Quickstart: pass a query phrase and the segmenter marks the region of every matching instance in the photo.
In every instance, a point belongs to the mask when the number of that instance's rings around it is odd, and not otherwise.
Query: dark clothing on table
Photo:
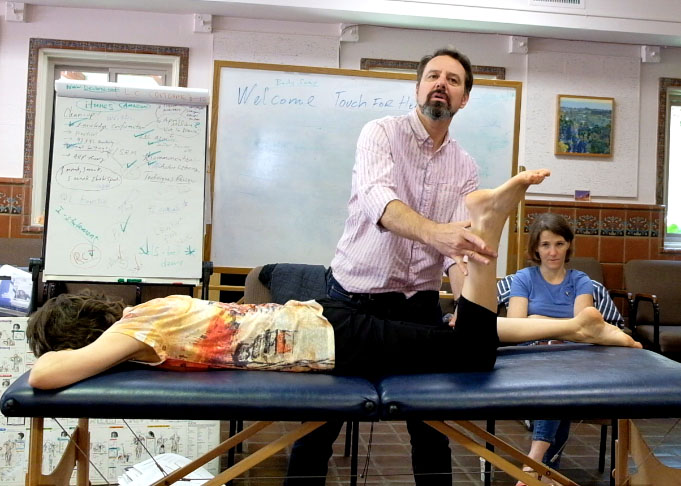
[[[348,292],[330,275],[326,285],[329,298],[317,300],[324,309],[324,314],[333,326],[336,342],[336,373],[376,377],[386,374],[432,372],[490,370],[494,366],[498,344],[495,313],[463,298],[459,301],[457,325],[453,329],[442,323],[438,291],[422,291],[409,298],[400,293],[370,294],[353,294]],[[329,422],[294,444],[289,463],[287,486],[317,486],[324,485],[333,443],[340,432],[343,422]],[[451,455],[447,437],[420,421],[407,421],[412,447],[412,463],[417,486],[451,485]],[[302,479],[298,476],[315,476]]]

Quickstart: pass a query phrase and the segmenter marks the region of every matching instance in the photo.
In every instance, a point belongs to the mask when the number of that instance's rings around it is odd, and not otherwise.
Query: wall
[[[641,63],[637,53],[629,54],[633,49],[629,46],[611,46],[613,54],[617,50],[626,52],[607,55],[590,52],[565,52],[564,43],[554,43],[548,48],[536,47],[532,41],[532,48],[528,56],[528,96],[526,100],[526,166],[531,169],[537,169],[548,165],[552,170],[552,177],[533,190],[533,193],[556,194],[573,197],[575,189],[590,190],[592,197],[616,197],[631,198],[637,195],[638,158],[639,142],[638,124],[621,123],[620,120],[639,120],[640,69]],[[614,98],[612,156],[605,158],[554,155],[556,131],[556,107],[558,94]],[[612,180],[618,180],[618,184],[612,184]]]
[[[623,274],[623,264],[634,259],[681,260],[681,254],[662,250],[662,230],[664,222],[664,212],[662,207],[654,205],[626,204],[535,200],[526,202],[525,211],[526,215],[523,224],[523,234],[522,247],[527,247],[528,229],[538,213],[551,212],[561,214],[570,224],[575,234],[573,254],[580,257],[592,257],[600,261],[604,275],[604,285],[610,289],[624,289]]]
[[[360,26],[358,42],[340,42],[338,25],[267,21],[213,17],[214,34],[193,34],[191,15],[160,14],[30,6],[26,23],[3,22],[0,32],[0,89],[3,94],[0,104],[0,145],[2,149],[0,167],[0,212],[20,211],[21,202],[14,196],[6,178],[22,177],[23,130],[28,40],[31,36],[98,41],[190,46],[189,86],[211,89],[213,48],[218,58],[262,62],[279,62],[357,69],[362,57],[414,60],[434,48],[451,44],[469,54],[475,64],[506,67],[507,79],[523,82],[524,89],[521,119],[520,162],[531,161],[560,171],[565,162],[551,155],[536,157],[534,143],[527,138],[537,123],[555,125],[550,115],[537,117],[528,112],[529,101],[545,96],[555,102],[555,87],[534,83],[529,59],[534,55],[554,56],[557,63],[567,63],[580,54],[620,59],[625,63],[637,62],[640,46],[531,38],[530,55],[508,54],[509,36]],[[637,85],[628,87],[638,93],[638,107],[627,117],[618,118],[615,123],[638,128],[638,140],[631,149],[621,151],[615,138],[615,158],[626,152],[634,157],[623,170],[635,173],[635,189],[623,196],[594,191],[594,195],[602,195],[597,202],[635,204],[654,204],[657,115],[657,85],[659,76],[681,77],[681,48],[663,48],[659,64],[640,63],[640,74]],[[572,182],[565,184],[549,194],[536,194],[529,199],[570,200],[569,193],[576,188]],[[600,95],[606,96],[612,74],[605,72],[595,80]],[[0,235],[19,236],[3,220],[0,215]],[[317,41],[325,46],[323,57],[312,48]],[[262,43],[255,49],[256,39],[270,39],[270,51]],[[546,113],[554,114],[555,104],[545,107]],[[11,201],[3,207],[3,197]],[[595,171],[600,163],[592,162]]]
[[[2,22],[0,26],[0,90],[3,94],[0,98],[0,209],[0,237],[37,237],[41,235],[22,234],[22,215],[24,206],[29,198],[29,188],[24,187],[23,175],[24,165],[24,137],[29,39],[33,37],[70,40],[177,46],[189,48],[188,86],[210,89],[212,68],[212,35],[193,33],[193,20],[190,14],[180,15],[83,9],[44,7],[26,4],[26,22]],[[0,2],[0,11],[5,12],[4,2]]]
[[[23,152],[28,50],[30,37],[86,41],[113,42],[190,47],[188,86],[209,89],[211,84],[212,60],[212,36],[208,34],[196,34],[192,32],[193,22],[191,14],[181,15],[84,9],[44,7],[27,4],[27,22],[2,22],[0,30],[0,92],[4,93],[0,99],[0,145],[2,149],[0,167],[0,178],[20,178],[23,173]]]

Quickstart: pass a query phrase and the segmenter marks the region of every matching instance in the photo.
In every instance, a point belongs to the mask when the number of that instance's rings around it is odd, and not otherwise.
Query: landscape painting
[[[570,155],[600,157],[612,157],[612,139],[614,102],[613,98],[565,95],[558,95],[557,132],[555,151],[555,155]]]

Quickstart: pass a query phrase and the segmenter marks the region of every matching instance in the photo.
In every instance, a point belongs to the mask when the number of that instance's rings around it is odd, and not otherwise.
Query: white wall
[[[43,7],[26,4],[27,10],[26,22],[0,22],[0,117],[0,177],[23,178],[23,159],[29,39],[35,37],[67,40],[174,46],[190,48],[188,86],[210,89],[212,68],[212,34],[193,33],[193,20],[190,14],[183,15],[120,11]],[[0,2],[0,12],[5,12],[5,2]]]
[[[632,46],[599,44],[594,50],[593,43],[531,40],[528,68],[526,107],[525,154],[526,167],[533,169],[547,167],[552,170],[552,177],[533,190],[534,194],[563,196],[572,199],[576,189],[591,191],[591,197],[612,198],[636,198],[638,194],[639,134],[638,123],[628,122],[639,119],[640,70],[641,64],[637,50]],[[561,156],[554,155],[555,150],[557,98],[558,94],[614,98],[612,152],[611,157]]]
[[[681,77],[681,48],[662,48],[661,63],[640,63],[640,45],[616,44],[531,38],[529,55],[508,53],[509,36],[390,28],[371,26],[359,26],[359,42],[339,42],[339,65],[330,62],[319,62],[318,56],[302,56],[290,64],[322,65],[358,70],[361,58],[415,60],[439,47],[451,45],[465,52],[474,64],[506,67],[506,79],[523,82],[519,163],[552,168],[557,175],[548,191],[531,194],[530,198],[570,200],[575,189],[592,189],[593,201],[655,204],[658,77]],[[619,110],[616,114],[613,158],[604,160],[558,157],[552,154],[555,125],[555,95],[559,93],[614,97]],[[261,24],[256,21],[240,20],[238,26],[233,24],[227,37],[252,39],[258,29],[270,33],[290,34],[293,24],[285,22]],[[557,72],[546,78],[534,76],[528,61],[533,54],[537,57],[554,57],[561,70],[571,76],[563,80]],[[591,79],[579,79],[578,69],[570,63],[579,56],[610,63],[610,67],[591,73]],[[259,55],[250,53],[233,53],[234,60],[272,62],[270,53]],[[323,36],[329,34],[328,29],[311,28],[309,24],[300,24],[300,33]],[[548,125],[548,137],[544,133],[543,147],[538,147],[534,138],[528,139],[537,129],[545,130]],[[574,173],[588,182],[576,188]],[[618,174],[624,174],[628,185],[619,184]],[[575,159],[577,167],[565,165]],[[538,100],[545,101],[546,106],[537,106]],[[555,80],[561,80],[563,85],[559,87]],[[231,57],[223,54],[221,58]]]
[[[532,158],[533,145],[525,140],[535,127],[532,123],[556,123],[528,115],[527,110],[530,99],[549,93],[554,103],[546,107],[547,113],[555,113],[555,87],[532,83],[527,54],[508,54],[509,36],[360,26],[358,42],[339,42],[337,24],[317,24],[213,17],[214,34],[192,33],[192,15],[182,15],[42,7],[30,6],[26,23],[3,22],[0,26],[0,124],[0,177],[21,177],[23,166],[23,138],[29,37],[184,46],[190,48],[189,86],[211,89],[212,58],[262,62],[279,62],[278,48],[287,55],[281,60],[291,64],[312,65],[358,69],[361,57],[413,60],[439,47],[451,44],[469,55],[474,64],[506,67],[507,79],[523,82],[524,90],[521,118],[520,163]],[[658,80],[660,76],[681,78],[681,48],[663,48],[660,64],[642,63],[640,67],[638,110],[627,119],[619,118],[614,123],[639,127],[637,148],[628,151],[637,153],[637,159],[626,170],[635,171],[636,189],[626,196],[604,197],[594,200],[635,202],[646,204],[655,203],[655,181]],[[621,58],[626,63],[636,62],[640,47],[636,45],[565,41],[532,38],[530,42],[530,54],[551,52],[566,60],[581,54],[609,58]],[[612,73],[605,72],[597,81],[603,89],[594,95],[606,96]],[[554,192],[567,194],[575,189],[571,181]],[[564,163],[547,155],[545,165]],[[315,41],[324,46],[323,55],[314,49]],[[269,45],[254,45],[260,39],[270,39]],[[618,141],[616,137],[614,154],[618,154]]]

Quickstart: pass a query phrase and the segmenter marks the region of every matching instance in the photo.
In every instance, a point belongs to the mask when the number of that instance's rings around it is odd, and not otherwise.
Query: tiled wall
[[[681,252],[664,251],[662,245],[663,239],[664,207],[656,205],[631,205],[583,202],[534,200],[526,202],[525,212],[523,248],[526,248],[528,228],[536,214],[546,212],[560,213],[569,221],[575,233],[574,255],[594,257],[601,262],[604,275],[604,285],[609,289],[623,288],[623,263],[633,259],[664,259],[681,260]]]
[[[28,214],[25,214],[25,202],[29,197],[28,191],[29,189],[26,179],[12,178],[0,178],[0,238],[42,238],[42,233],[30,233],[22,232],[22,226],[28,224]],[[22,221],[25,215],[27,221]]]

